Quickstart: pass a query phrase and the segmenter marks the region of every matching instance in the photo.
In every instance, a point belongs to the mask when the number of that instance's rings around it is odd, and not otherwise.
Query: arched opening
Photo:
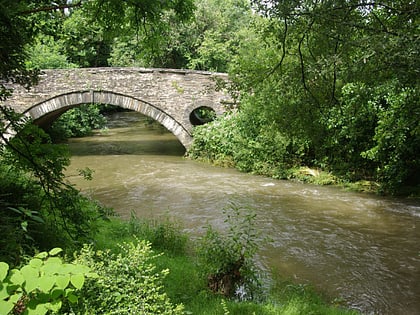
[[[60,95],[35,105],[28,109],[25,113],[33,119],[35,124],[43,127],[49,125],[62,114],[71,108],[85,104],[108,104],[139,112],[144,115],[158,122],[175,135],[185,148],[188,148],[192,141],[191,133],[184,125],[169,114],[156,106],[147,102],[128,96],[116,93],[105,91],[79,91]]]
[[[202,106],[195,109],[191,112],[189,117],[190,121],[190,123],[194,126],[202,125],[212,121],[216,118],[216,114],[215,110],[209,107],[205,106]]]

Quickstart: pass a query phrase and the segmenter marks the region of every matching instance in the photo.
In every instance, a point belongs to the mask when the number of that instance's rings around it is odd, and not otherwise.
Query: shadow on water
[[[152,139],[142,139],[124,140],[115,140],[107,141],[107,138],[102,136],[96,136],[95,139],[102,139],[100,141],[94,140],[87,140],[93,137],[85,138],[70,139],[71,151],[72,156],[108,155],[155,155],[178,156],[183,156],[185,153],[185,149],[179,141],[175,139],[168,139],[164,137],[156,137]]]

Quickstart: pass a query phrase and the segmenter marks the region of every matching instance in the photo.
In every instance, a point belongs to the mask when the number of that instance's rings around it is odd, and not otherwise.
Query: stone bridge
[[[222,114],[231,102],[230,97],[225,92],[216,90],[216,78],[227,80],[227,74],[188,70],[170,69],[126,68],[79,68],[77,69],[43,70],[38,84],[32,87],[29,91],[19,86],[9,85],[14,91],[12,96],[3,103],[32,118],[34,123],[42,127],[47,127],[62,114],[71,108],[85,104],[109,104],[132,110],[137,111],[159,122],[175,135],[187,149],[192,141],[192,127],[200,123],[196,114],[198,109],[206,108],[213,111],[218,115]]]

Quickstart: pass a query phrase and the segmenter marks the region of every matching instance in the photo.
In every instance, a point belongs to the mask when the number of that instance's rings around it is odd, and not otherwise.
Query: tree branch
[[[284,30],[282,46],[282,55],[280,60],[278,64],[268,72],[267,76],[268,76],[272,75],[275,71],[281,67],[285,57],[286,53],[286,41],[288,29],[287,19],[285,16],[284,21],[284,26],[285,26]]]
[[[304,88],[315,101],[319,106],[319,101],[311,91],[307,85],[306,82],[305,67],[303,54],[302,49],[302,45],[307,35],[307,32],[311,29],[313,24],[314,24],[314,20],[312,20],[307,29],[299,41],[298,46],[298,50],[300,62],[301,70],[301,80]]]

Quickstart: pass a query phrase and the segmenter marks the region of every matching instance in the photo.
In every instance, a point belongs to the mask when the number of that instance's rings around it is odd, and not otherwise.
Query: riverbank
[[[183,304],[185,314],[242,314],[265,314],[269,315],[280,314],[338,314],[342,315],[359,314],[358,312],[346,309],[341,305],[339,300],[330,299],[323,297],[312,288],[308,286],[294,283],[288,281],[274,271],[271,284],[262,291],[254,295],[254,299],[243,301],[236,299],[230,299],[222,295],[211,292],[207,285],[207,278],[202,274],[203,267],[197,263],[197,243],[191,239],[191,236],[183,232],[179,224],[168,219],[158,220],[142,220],[132,217],[128,222],[117,218],[102,223],[94,242],[96,250],[104,251],[108,249],[120,253],[120,244],[124,242],[135,242],[139,239],[151,241],[153,251],[158,254],[153,260],[157,273],[168,268],[169,272],[163,282],[163,289],[174,305]]]
[[[262,168],[258,171],[252,171],[246,172],[255,175],[264,176],[275,179],[289,180],[291,181],[320,186],[333,186],[341,188],[348,191],[366,193],[377,195],[390,195],[383,191],[382,187],[379,182],[367,179],[363,179],[356,181],[351,181],[341,176],[336,175],[331,172],[316,168],[312,168],[305,166],[301,166],[283,170],[280,177],[277,169]],[[215,166],[238,169],[230,157],[222,156],[218,159],[211,159],[187,153],[186,154],[186,158]],[[397,197],[420,198],[420,187],[404,187],[397,193]]]

